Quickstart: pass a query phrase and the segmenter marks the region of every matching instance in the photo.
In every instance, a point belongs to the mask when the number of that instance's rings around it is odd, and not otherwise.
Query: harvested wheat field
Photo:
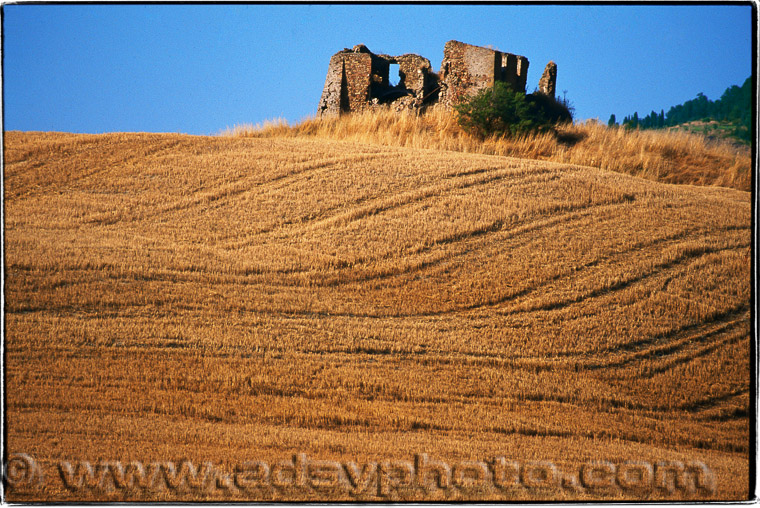
[[[665,184],[620,173],[563,163],[304,137],[196,137],[174,134],[87,135],[7,132],[5,136],[5,344],[8,501],[173,500],[439,500],[746,499],[750,494],[750,283],[751,193],[734,189]]]

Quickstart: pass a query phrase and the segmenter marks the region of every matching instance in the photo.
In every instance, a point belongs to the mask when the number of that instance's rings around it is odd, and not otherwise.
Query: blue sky
[[[4,5],[3,29],[4,130],[34,130],[96,133],[118,131],[176,132],[213,135],[227,127],[281,117],[293,123],[315,113],[331,54],[361,42],[378,54],[417,53],[429,58],[435,71],[440,68],[445,41],[453,39],[523,55],[529,59],[528,89],[534,89],[548,60],[558,64],[557,89],[575,104],[577,119],[596,118],[606,122],[612,112],[619,118],[636,111],[644,115],[692,99],[700,92],[715,101],[729,85],[740,85],[752,72],[753,11],[749,4],[647,6],[637,5],[198,5],[186,4],[106,5]]]

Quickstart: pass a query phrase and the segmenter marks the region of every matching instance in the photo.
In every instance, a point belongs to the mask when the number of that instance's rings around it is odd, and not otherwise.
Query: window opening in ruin
[[[394,87],[398,85],[400,81],[400,69],[399,64],[394,64],[392,62],[389,66],[389,84]]]

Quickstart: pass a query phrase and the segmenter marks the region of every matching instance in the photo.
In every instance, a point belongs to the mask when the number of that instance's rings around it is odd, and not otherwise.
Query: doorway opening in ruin
[[[389,86],[394,87],[398,85],[400,81],[400,69],[399,64],[391,63],[389,66]]]

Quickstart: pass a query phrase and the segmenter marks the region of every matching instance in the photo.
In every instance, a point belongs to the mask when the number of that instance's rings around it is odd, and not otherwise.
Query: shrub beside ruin
[[[471,134],[482,139],[490,136],[509,137],[535,132],[553,131],[556,125],[572,121],[572,110],[567,102],[539,92],[527,95],[513,89],[509,84],[502,82],[495,82],[493,86],[481,90],[466,100],[454,106],[459,124],[462,128]]]

